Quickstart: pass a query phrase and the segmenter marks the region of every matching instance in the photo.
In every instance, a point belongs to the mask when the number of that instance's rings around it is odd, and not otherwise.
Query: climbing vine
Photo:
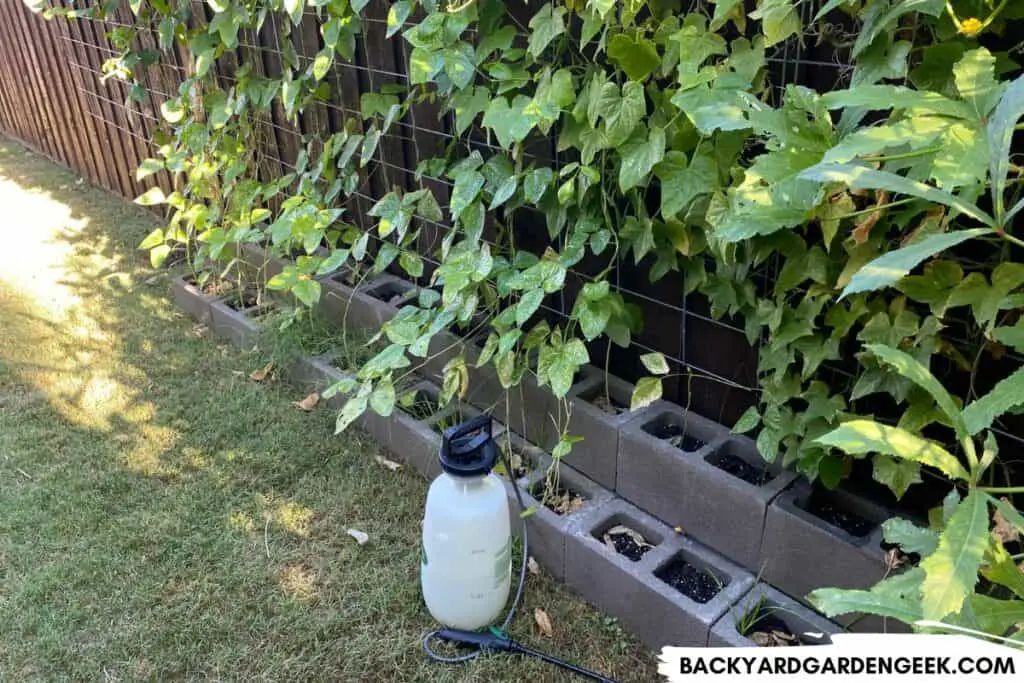
[[[349,396],[337,422],[341,431],[369,409],[387,416],[400,399],[403,380],[431,355],[433,338],[444,331],[484,333],[481,352],[457,355],[445,368],[443,402],[468,392],[474,365],[491,365],[506,389],[530,375],[564,399],[598,339],[628,348],[643,324],[639,311],[608,280],[619,259],[632,259],[655,281],[680,271],[685,292],[706,295],[713,316],[741,320],[750,343],[759,342],[759,399],[734,428],[755,433],[760,454],[835,488],[856,460],[871,455],[874,477],[900,497],[921,479],[922,467],[975,487],[987,466],[954,471],[884,438],[855,446],[851,418],[867,414],[915,439],[949,441],[951,458],[978,461],[972,439],[1024,405],[1021,369],[984,396],[974,381],[981,363],[1024,351],[1024,265],[1013,221],[1024,206],[1013,141],[1024,106],[1018,32],[1024,5],[1001,0],[829,0],[812,17],[801,0],[759,0],[749,16],[740,0],[720,0],[686,12],[678,0],[571,0],[533,4],[521,19],[501,0],[400,0],[389,5],[386,34],[408,44],[408,85],[363,94],[360,111],[326,139],[306,138],[293,173],[277,178],[266,172],[256,139],[276,106],[291,120],[332,96],[325,75],[354,58],[368,0],[208,0],[205,11],[177,0],[128,0],[137,23],[110,36],[123,53],[105,64],[108,76],[133,82],[132,97],[144,95],[146,68],[175,47],[190,55],[186,77],[162,109],[166,138],[137,175],[171,172],[175,191],[149,190],[136,201],[169,207],[169,224],[144,240],[156,264],[183,247],[196,271],[224,273],[237,268],[245,244],[259,244],[292,262],[267,284],[311,308],[321,299],[319,277],[347,268],[365,272],[398,271],[427,284],[377,335],[383,349],[332,391]],[[345,210],[380,160],[381,138],[418,106],[439,106],[454,137],[442,156],[418,160],[416,189],[395,188],[380,197],[362,222]],[[769,54],[782,42],[812,39],[850,59],[848,78],[829,92],[773,81]],[[233,55],[244,32],[259,30],[273,16],[281,35],[283,73],[272,78],[245,62],[224,80],[216,67]],[[542,308],[585,257],[601,265],[583,282],[568,319],[553,325]],[[648,354],[632,402],[639,407],[659,398],[670,366],[660,354]],[[993,544],[974,553],[975,565],[954,567],[961,584],[936,619],[959,613]],[[288,38],[309,12],[319,25],[321,49],[311,60],[300,59]],[[939,395],[922,374],[942,363],[971,379],[962,396]],[[548,247],[532,250],[517,246],[516,216],[539,210]],[[958,410],[985,401],[999,409],[976,431],[964,432]],[[926,593],[936,591],[952,570],[938,559],[924,566]],[[451,227],[429,255],[420,249],[423,230],[447,220]],[[49,14],[102,17],[116,2],[85,9],[47,8]],[[533,143],[553,139],[558,159],[546,162],[527,152]],[[953,500],[936,522],[936,535],[958,519]],[[949,535],[909,551],[949,552]],[[564,432],[554,455],[567,453],[574,439]],[[436,178],[451,183],[450,197],[436,196]],[[973,513],[989,510],[984,499],[968,497]],[[139,36],[154,28],[158,44],[147,48]],[[986,575],[1021,598],[1020,585]],[[775,276],[769,288],[754,285],[763,272]]]

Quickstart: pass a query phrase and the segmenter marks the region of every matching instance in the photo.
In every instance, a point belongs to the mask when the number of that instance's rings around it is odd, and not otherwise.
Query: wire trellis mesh
[[[612,373],[632,381],[646,374],[639,357],[655,350],[668,358],[673,376],[665,382],[665,397],[721,423],[730,424],[758,400],[758,343],[748,343],[742,321],[712,317],[708,300],[698,292],[687,292],[684,274],[672,271],[653,284],[648,277],[650,263],[618,256],[609,284],[643,312],[644,326],[629,349],[591,344],[591,362],[602,367],[608,359]],[[409,80],[405,70],[411,49],[400,33],[386,38],[388,1],[372,0],[366,8],[352,63],[336,62],[325,77],[331,96],[311,106],[294,121],[287,118],[279,105],[261,122],[260,169],[268,178],[292,172],[305,141],[329,136],[351,121],[362,127],[360,95],[388,86],[405,87]],[[113,79],[103,79],[102,60],[118,54],[103,33],[134,25],[126,7],[113,19],[107,19],[95,33],[75,27],[61,34],[73,68],[82,74],[78,87],[89,100],[89,114],[124,139],[121,145],[111,145],[119,163],[135,168],[128,162],[149,156],[160,121],[160,106],[177,92],[177,86],[189,72],[188,56],[176,49],[164,54],[159,64],[149,67],[144,96],[131,99],[128,85]],[[442,155],[451,144],[466,154],[477,148],[487,154],[499,149],[478,131],[456,136],[451,115],[442,115],[438,103],[425,102],[412,106],[382,137],[374,161],[347,205],[355,223],[364,229],[373,223],[365,212],[391,188],[419,189],[413,171],[422,160]],[[787,85],[798,84],[822,91],[848,86],[854,71],[848,55],[856,27],[826,20],[772,48],[767,56],[770,97],[777,105]],[[218,65],[217,77],[225,84],[233,83],[235,67],[246,62],[259,74],[277,78],[294,55],[296,69],[308,66],[322,47],[317,14],[308,10],[300,23],[284,37],[280,20],[272,16],[260,30],[245,30],[234,53]],[[551,319],[567,319],[577,293],[599,268],[589,268],[586,259],[571,271],[563,291],[545,300],[541,310]],[[542,249],[548,234],[541,211],[525,206],[515,218],[515,229]],[[428,266],[439,266],[435,251],[452,224],[426,221],[418,249]],[[552,137],[531,141],[527,158],[556,167],[564,162]],[[446,178],[422,175],[422,181],[445,207],[453,183]],[[758,289],[768,291],[779,273],[777,263],[755,274]],[[804,26],[809,26],[821,4],[817,1],[798,4]],[[526,3],[512,10],[524,34],[532,7]],[[147,47],[157,45],[154,27],[148,26],[141,39]],[[209,10],[201,0],[190,0],[197,17]],[[693,2],[689,11],[714,11],[708,2]],[[850,376],[839,363],[828,367],[839,378]],[[1002,428],[1001,437],[1021,444],[1024,439]]]

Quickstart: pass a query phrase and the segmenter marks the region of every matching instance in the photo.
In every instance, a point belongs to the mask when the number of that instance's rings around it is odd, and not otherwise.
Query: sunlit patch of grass
[[[168,303],[169,273],[155,272],[135,246],[159,222],[153,215],[76,181],[74,175],[0,138],[0,239],[6,247],[0,251],[0,678],[15,680],[221,680],[564,681],[561,673],[528,658],[484,658],[461,668],[434,664],[421,656],[419,640],[432,623],[421,602],[418,579],[420,522],[427,483],[408,472],[387,472],[374,459],[378,447],[357,431],[333,438],[334,414],[324,409],[303,413],[290,405],[301,395],[280,382],[257,384],[247,378],[268,351],[244,352],[216,341]],[[602,617],[545,576],[532,576],[512,631],[517,638],[622,680],[654,680],[654,656],[606,625]],[[553,639],[539,638],[532,623],[534,606],[546,609],[556,627]],[[363,529],[372,540],[362,547],[344,533],[347,528]]]

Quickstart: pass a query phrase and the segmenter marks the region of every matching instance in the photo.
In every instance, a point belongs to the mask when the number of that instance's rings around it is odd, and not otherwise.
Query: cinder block
[[[801,600],[814,589],[824,587],[867,589],[885,577],[885,552],[881,546],[882,538],[880,524],[893,515],[885,508],[851,493],[839,490],[826,493],[839,509],[851,512],[871,523],[872,528],[862,535],[855,536],[807,511],[813,488],[805,482],[799,482],[791,489],[776,498],[769,507],[762,546],[763,579],[778,589]]]
[[[638,416],[624,424],[620,431],[617,483],[617,493],[672,526],[680,526],[687,534],[748,569],[756,571],[760,568],[760,552],[768,505],[793,482],[796,475],[762,461],[751,439],[732,434],[723,426],[670,404],[666,404],[654,411]],[[681,430],[704,443],[690,452],[657,437],[666,428]],[[755,485],[721,468],[723,462],[765,472],[770,480]]]
[[[830,636],[843,630],[840,626],[769,585],[759,583],[727,611],[712,627],[708,643],[709,647],[753,647],[757,644],[747,636],[740,633],[739,626],[749,619],[751,630],[768,629],[777,624],[798,638],[803,645],[827,644],[831,642]],[[751,616],[760,613],[759,617]]]
[[[623,425],[644,415],[650,415],[663,408],[666,404],[660,401],[634,412],[627,410],[615,416],[592,403],[598,397],[609,394],[613,402],[628,407],[633,393],[633,385],[598,368],[590,366],[583,370],[582,379],[570,390],[571,414],[568,425],[568,431],[571,435],[581,437],[582,441],[574,444],[571,452],[564,458],[565,462],[610,490],[617,490],[617,475],[620,440],[620,431]],[[559,437],[555,433],[552,438],[546,434],[545,448],[552,448]]]
[[[534,494],[534,487],[544,481],[547,472],[542,469],[516,482],[527,508],[535,511],[526,517],[528,537],[528,554],[533,557],[551,573],[556,580],[564,582],[566,565],[566,546],[568,537],[573,533],[579,521],[585,517],[589,511],[610,501],[611,494],[585,476],[565,465],[560,465],[558,469],[560,486],[581,494],[585,500],[583,506],[577,511],[561,515],[543,505]]]
[[[195,285],[190,283],[183,274],[171,280],[172,292],[172,298],[177,306],[198,322],[209,325],[211,321],[211,305],[215,298],[205,295]]]
[[[242,310],[236,310],[222,300],[217,300],[210,303],[211,319],[211,327],[214,333],[241,348],[250,349],[258,342],[261,332],[257,318],[269,310],[264,306],[256,306]]]

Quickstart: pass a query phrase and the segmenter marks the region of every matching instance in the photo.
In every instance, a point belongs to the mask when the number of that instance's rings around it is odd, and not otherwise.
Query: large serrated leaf
[[[884,539],[888,542],[899,545],[902,550],[907,553],[915,553],[923,557],[932,554],[938,545],[938,533],[934,530],[919,526],[904,518],[894,517],[883,523],[882,527]]]
[[[1004,198],[1010,161],[1010,149],[1017,121],[1024,113],[1024,75],[1011,82],[988,122],[988,136],[990,152],[990,174],[992,185],[992,193],[996,217],[1001,223],[1004,219]]]
[[[905,194],[948,206],[966,215],[991,228],[995,225],[993,218],[974,205],[966,202],[954,195],[917,181],[892,173],[850,164],[839,164],[823,163],[809,168],[801,173],[799,177],[806,180],[814,180],[820,182],[843,182],[852,189],[865,189],[884,190],[898,194]]]
[[[873,260],[858,270],[844,289],[840,298],[844,298],[856,293],[880,289],[896,283],[922,262],[947,249],[969,240],[992,233],[990,228],[977,228],[955,232],[931,235],[915,242],[908,246],[887,253]]]
[[[846,614],[872,614],[897,619],[905,623],[912,624],[922,619],[920,592],[925,573],[919,568],[912,568],[901,574],[884,580],[867,590],[851,590],[832,588],[818,589],[806,596],[813,606],[830,618]]]
[[[978,580],[978,573],[987,547],[989,522],[987,498],[982,492],[972,491],[959,505],[940,536],[938,546],[934,553],[923,559],[920,566],[926,572],[922,588],[922,603],[924,618],[932,620],[940,620],[949,615],[959,613],[963,607],[964,602],[973,592]]]
[[[901,376],[911,380],[930,394],[953,423],[961,439],[968,435],[967,428],[960,410],[953,398],[932,373],[923,365],[913,357],[903,351],[881,344],[867,344],[866,348],[877,358],[897,371]]]
[[[830,432],[816,439],[817,443],[837,448],[848,454],[855,455],[873,453],[882,453],[934,467],[940,470],[952,479],[967,480],[969,475],[956,457],[934,442],[924,439],[902,429],[881,424],[870,419],[859,419],[846,422]]]
[[[990,427],[994,420],[1007,411],[1024,404],[1024,368],[1019,368],[1016,372],[1000,381],[989,393],[967,406],[963,412],[963,417],[967,431],[972,435]]]

